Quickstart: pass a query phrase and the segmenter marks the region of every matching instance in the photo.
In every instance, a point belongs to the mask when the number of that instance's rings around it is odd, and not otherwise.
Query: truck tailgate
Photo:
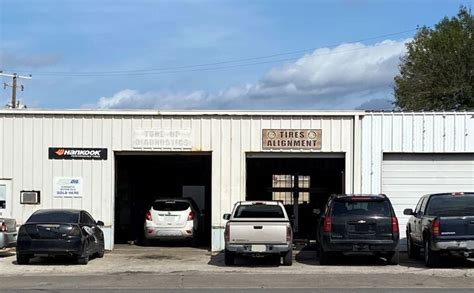
[[[276,222],[259,222],[237,221],[229,222],[230,235],[229,239],[229,243],[237,244],[238,243],[251,243],[256,244],[263,243],[267,244],[280,243],[287,243],[287,228],[289,223],[284,221]]]
[[[466,216],[462,217],[439,217],[440,225],[440,233],[441,237],[445,238],[457,239],[455,238],[464,239],[474,239],[474,216]]]

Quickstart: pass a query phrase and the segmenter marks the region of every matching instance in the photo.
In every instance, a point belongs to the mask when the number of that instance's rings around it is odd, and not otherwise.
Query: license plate
[[[255,252],[265,252],[266,250],[266,245],[252,245],[252,251]]]
[[[360,244],[355,244],[357,245],[353,245],[353,251],[369,251],[369,247],[368,245]]]

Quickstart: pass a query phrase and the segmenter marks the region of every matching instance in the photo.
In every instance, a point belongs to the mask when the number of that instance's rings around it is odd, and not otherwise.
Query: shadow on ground
[[[265,256],[267,257],[258,257],[240,256],[235,258],[235,264],[231,267],[276,267],[280,266],[281,262],[281,258],[279,257]],[[212,255],[207,265],[222,267],[226,267],[224,260],[224,252],[220,252],[220,253],[216,255]]]

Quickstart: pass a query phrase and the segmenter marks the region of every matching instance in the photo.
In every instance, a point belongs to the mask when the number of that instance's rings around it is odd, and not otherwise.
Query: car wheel
[[[289,251],[284,254],[283,259],[283,265],[287,266],[291,266],[293,261],[293,256],[292,249],[289,250]]]
[[[224,251],[225,265],[230,266],[235,264],[235,253],[227,250],[227,249]]]
[[[17,254],[17,264],[21,265],[28,264],[31,257],[29,255]]]
[[[431,244],[429,240],[428,240],[426,241],[425,242],[425,248],[424,255],[425,265],[428,267],[436,267],[439,265],[440,259],[439,253],[431,250]]]
[[[420,248],[413,243],[413,241],[409,235],[409,232],[407,232],[407,253],[409,258],[414,259],[419,259],[420,257]]]
[[[322,248],[320,248],[319,255],[319,259],[320,265],[329,265],[331,260],[330,259],[330,255],[327,251],[326,253]]]
[[[96,255],[97,258],[103,258],[103,257],[105,253],[105,250],[103,242],[101,245],[100,243],[99,250]]]
[[[83,257],[81,256],[82,257],[78,257],[77,262],[79,264],[83,265],[87,265],[89,261],[89,255],[87,255]]]
[[[398,265],[399,263],[399,253],[398,251],[394,251],[387,254],[387,259],[386,257],[387,263],[387,265]]]

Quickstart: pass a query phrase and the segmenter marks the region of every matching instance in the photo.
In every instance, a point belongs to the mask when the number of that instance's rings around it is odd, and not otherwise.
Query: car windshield
[[[183,211],[187,210],[190,206],[189,202],[185,201],[156,201],[153,205],[153,210],[162,211]]]
[[[242,205],[238,206],[234,214],[234,218],[285,218],[284,212],[281,207],[277,205],[272,205],[259,204],[255,205]]]
[[[40,212],[37,212],[30,216],[30,217],[27,221],[27,223],[78,223],[79,217],[79,212],[65,211],[49,211],[45,212],[44,211]]]
[[[379,216],[391,216],[391,210],[388,201],[384,200],[377,200],[355,201],[341,201],[335,200],[332,209],[332,216],[350,216],[354,215]]]
[[[430,198],[426,211],[426,215],[433,216],[474,216],[474,194],[465,195],[454,195],[448,194],[446,195],[437,195]]]

